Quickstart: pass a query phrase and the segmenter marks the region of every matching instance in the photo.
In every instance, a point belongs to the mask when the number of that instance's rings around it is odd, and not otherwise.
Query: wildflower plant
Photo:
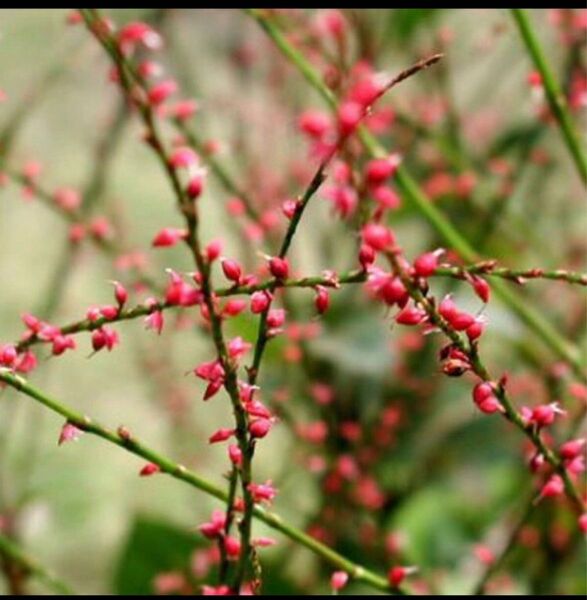
[[[452,58],[450,31],[441,30],[395,72],[384,68],[385,49],[369,42],[377,16],[389,16],[390,27],[415,11],[248,9],[221,15],[244,24],[256,47],[242,43],[231,53],[236,72],[245,79],[264,53],[271,70],[256,77],[279,101],[302,151],[291,149],[284,174],[270,152],[256,156],[246,140],[250,123],[245,121],[238,139],[205,139],[199,131],[207,113],[226,110],[193,95],[173,46],[175,10],[161,9],[149,17],[129,19],[119,10],[76,9],[67,14],[68,34],[82,37],[94,56],[75,68],[93,69],[120,103],[118,116],[96,153],[96,173],[85,188],[46,184],[41,162],[30,159],[18,165],[7,134],[1,137],[0,166],[5,203],[19,188],[26,199],[44,204],[66,222],[66,269],[82,251],[105,255],[112,275],[103,288],[110,301],[88,305],[64,323],[53,319],[63,271],[42,310],[23,306],[21,334],[0,344],[1,403],[19,402],[12,389],[62,418],[54,434],[59,446],[82,445],[92,435],[139,458],[134,467],[145,488],[162,478],[174,479],[215,500],[206,520],[192,525],[188,537],[198,541],[189,568],[159,569],[148,585],[157,593],[220,595],[263,594],[266,589],[307,593],[361,591],[400,594],[450,591],[449,563],[468,594],[517,589],[504,575],[515,547],[570,563],[586,532],[584,415],[587,399],[587,380],[582,350],[587,279],[581,258],[559,266],[509,266],[499,249],[519,232],[506,207],[518,197],[516,176],[531,152],[540,166],[542,145],[526,135],[518,161],[510,150],[516,135],[474,154],[463,139],[464,117],[451,102],[447,74]],[[89,370],[99,354],[123,352],[127,341],[120,327],[146,329],[155,349],[144,365],[144,377],[168,403],[166,411],[181,431],[186,404],[214,405],[223,419],[216,427],[189,433],[198,453],[208,447],[222,455],[222,468],[213,481],[172,454],[154,448],[135,426],[101,421],[77,408],[73,391],[65,403],[36,380],[49,358],[82,354]],[[451,461],[511,442],[519,480],[500,516],[483,504],[473,490],[462,500],[489,512],[473,530],[465,557],[473,567],[414,550],[402,532],[402,520],[410,521],[409,499],[425,499],[427,477],[442,478],[445,425],[437,415],[438,399],[453,406],[449,433],[464,420],[493,431],[498,439],[482,437]],[[548,129],[570,174],[567,195],[586,192],[587,164],[576,122],[586,103],[584,10],[561,9],[550,12],[550,27],[565,39],[570,58],[566,88],[561,87],[532,24],[535,16],[514,8],[506,32],[527,52],[528,93],[537,97],[536,131]],[[128,142],[144,148],[147,168],[163,176],[170,219],[151,230],[148,247],[132,247],[121,222],[98,203],[112,146],[127,119],[141,132]],[[9,590],[21,594],[34,574],[60,593],[69,588],[23,549],[9,509],[4,527],[0,519],[0,551]],[[333,356],[348,339],[328,344],[328,331],[371,322],[392,349],[382,376],[373,374],[373,352],[350,345],[352,356],[342,367]],[[528,338],[528,346],[505,338],[503,356],[491,351],[492,305],[499,304]],[[284,585],[290,549],[299,546],[318,559],[314,575]],[[205,340],[205,358],[173,357],[167,341],[186,328]],[[304,230],[325,240],[324,268],[306,272],[299,251]],[[288,480],[297,470],[313,479],[320,498],[315,513],[304,519],[303,498]],[[269,475],[270,443],[282,447],[294,440],[285,476]],[[527,288],[560,289],[561,318],[554,318]],[[227,216],[235,243],[208,218],[213,205]],[[413,88],[439,86],[441,107],[424,94],[415,98]],[[221,148],[233,144],[241,167],[235,176]],[[293,79],[307,91],[291,102],[287,88]],[[353,376],[354,363],[368,361],[367,375]],[[207,11],[197,10],[180,18],[208,19]],[[501,522],[497,542],[491,536],[491,519]],[[232,92],[232,104],[245,103],[240,87]],[[416,242],[406,220],[424,232]],[[541,511],[553,518],[552,528],[539,519]],[[276,512],[283,498],[289,517]],[[517,558],[523,572],[532,561]],[[532,374],[525,390],[523,374]]]

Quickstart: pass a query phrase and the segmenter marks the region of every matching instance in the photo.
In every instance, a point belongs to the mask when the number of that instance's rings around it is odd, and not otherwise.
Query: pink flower
[[[319,314],[323,314],[328,310],[330,303],[330,298],[328,290],[323,286],[316,286],[316,295],[314,301],[316,309]]]
[[[255,484],[253,483],[249,484],[248,488],[253,497],[254,502],[265,502],[269,503],[273,500],[277,493],[270,480],[262,484]]]
[[[563,494],[564,490],[564,483],[562,478],[557,474],[551,476],[549,480],[545,483],[540,492],[540,497],[553,497],[558,496]]]
[[[152,242],[152,247],[168,247],[176,245],[179,241],[185,239],[187,235],[187,231],[185,229],[171,228],[164,228],[157,233]]]
[[[428,252],[421,255],[414,261],[414,271],[417,276],[426,278],[434,274],[438,266],[438,258],[444,251],[443,249],[439,249],[432,252]]]
[[[198,156],[190,147],[181,147],[174,151],[169,158],[169,162],[170,166],[176,169],[183,168],[193,168],[197,166],[199,162]]]
[[[133,22],[122,27],[118,34],[118,41],[120,49],[125,55],[133,51],[136,45],[140,43],[148,49],[154,50],[162,47],[162,37],[147,24],[143,22]]]
[[[374,159],[368,162],[365,171],[365,178],[368,185],[374,187],[378,186],[384,183],[386,180],[394,175],[401,161],[401,156],[398,154],[393,154],[386,158]]]
[[[15,346],[11,344],[7,344],[0,347],[0,365],[6,367],[12,367],[16,361],[18,353]]]
[[[232,281],[237,284],[240,282],[242,275],[242,268],[239,262],[235,260],[229,259],[223,259],[221,262],[222,269],[225,276],[228,280]]]
[[[340,105],[337,112],[338,127],[341,136],[345,137],[353,133],[365,113],[365,108],[358,103],[351,101],[346,101]]]
[[[181,121],[187,120],[193,116],[198,110],[198,105],[196,101],[192,99],[187,99],[176,102],[170,109],[172,116]]]
[[[252,347],[252,344],[244,341],[239,335],[238,337],[234,338],[228,342],[227,347],[228,353],[231,358],[238,358],[249,351]]]
[[[71,441],[77,440],[83,432],[83,431],[78,428],[70,422],[66,422],[62,427],[58,441],[58,445]]]
[[[80,193],[72,188],[64,187],[56,190],[54,194],[54,200],[57,205],[67,212],[74,212],[80,207],[82,199]]]
[[[272,426],[272,420],[265,418],[259,418],[249,423],[248,428],[249,432],[253,438],[262,438],[266,436],[270,430]]]
[[[406,577],[413,573],[417,571],[416,567],[410,566],[393,566],[388,572],[388,581],[392,587],[396,588],[404,581]]]
[[[160,105],[178,90],[178,86],[175,80],[171,79],[167,79],[151,87],[148,93],[148,99],[150,104],[154,106]]]
[[[321,111],[310,109],[301,114],[298,120],[298,128],[304,133],[315,138],[320,138],[331,128],[331,121],[329,115]]]
[[[273,276],[277,279],[282,280],[287,278],[289,274],[289,264],[287,259],[278,257],[273,257],[268,259],[269,270]]]
[[[349,575],[344,571],[335,571],[332,575],[330,581],[331,586],[333,590],[338,591],[345,587],[349,579]]]
[[[163,314],[161,310],[155,310],[151,313],[145,317],[144,321],[146,329],[152,329],[160,335],[164,325],[164,319]],[[151,300],[156,304],[156,300],[152,299]]]
[[[206,538],[213,539],[223,534],[226,521],[226,514],[222,511],[217,509],[212,512],[211,521],[204,523],[198,527],[199,530]]]
[[[241,548],[241,544],[239,540],[231,536],[226,536],[224,539],[224,549],[229,560],[236,560],[240,556]]]
[[[95,330],[92,334],[92,347],[96,353],[105,347],[110,351],[119,343],[119,337],[116,331],[106,327],[102,327]]]
[[[554,402],[549,404],[536,406],[532,408],[524,407],[521,408],[522,418],[529,424],[533,424],[539,427],[543,427],[551,425],[555,420],[557,415],[566,415],[566,411],[562,410],[558,402]]]
[[[242,459],[243,457],[242,452],[238,445],[234,444],[230,444],[228,448],[228,453],[230,461],[236,466],[239,467],[242,465]]]
[[[59,334],[53,338],[52,343],[52,354],[56,356],[63,354],[67,349],[76,349],[76,340],[72,337]]]

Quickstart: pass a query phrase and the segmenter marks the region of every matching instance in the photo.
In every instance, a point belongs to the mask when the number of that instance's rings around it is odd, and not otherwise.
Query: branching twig
[[[0,372],[0,381],[25,394],[64,418],[80,430],[97,436],[131,453],[157,465],[162,472],[220,500],[226,503],[227,495],[224,491],[185,467],[164,456],[142,443],[124,428],[120,428],[117,432],[108,429],[94,420],[75,411],[69,407],[50,397],[40,390],[32,386],[23,378],[3,368]],[[346,571],[355,579],[382,591],[391,592],[387,580],[366,568],[354,563],[297,528],[287,523],[277,514],[268,511],[256,504],[252,515],[294,541],[302,545],[325,560],[336,568]]]
[[[449,338],[453,345],[468,357],[472,370],[483,382],[492,382],[493,380],[478,354],[476,344],[466,343],[459,333],[442,317],[436,308],[434,302],[430,300],[420,288],[416,286],[401,264],[395,252],[388,252],[387,256],[393,270],[402,281],[414,302],[421,306],[426,313],[430,323],[437,327]],[[585,504],[569,475],[562,461],[545,443],[539,431],[526,423],[509,397],[504,386],[500,384],[496,386],[495,393],[504,411],[504,416],[526,436],[527,436],[537,450],[551,466],[562,478],[567,496],[576,509],[582,514],[585,510]]]
[[[561,336],[558,332],[546,319],[511,290],[497,280],[493,286],[496,293],[519,317],[526,326],[532,331],[559,357],[568,362],[577,376],[584,380],[585,376],[579,349]],[[401,164],[395,176],[399,188],[406,200],[418,210],[449,245],[457,251],[463,259],[471,263],[478,262],[481,258],[470,244],[434,204],[426,196],[405,168]],[[322,97],[333,111],[337,109],[337,101],[334,95],[326,85],[321,76],[310,63],[286,38],[264,9],[246,9],[247,13],[256,20],[288,60],[295,66]],[[387,155],[386,150],[368,130],[359,126],[359,138],[370,156],[375,157],[383,157]]]

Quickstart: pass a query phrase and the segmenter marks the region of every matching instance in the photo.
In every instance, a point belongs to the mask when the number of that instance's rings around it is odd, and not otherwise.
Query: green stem
[[[58,594],[71,595],[74,593],[69,586],[56,577],[36,560],[34,559],[9,538],[0,532],[0,554],[3,554],[20,565],[28,572],[36,576]]]
[[[540,74],[542,82],[551,110],[557,121],[566,146],[574,162],[583,184],[587,186],[587,158],[573,123],[564,94],[556,79],[536,36],[525,9],[511,9],[512,14],[527,49],[537,70]]]
[[[495,281],[493,288],[496,293],[518,316],[523,323],[532,331],[558,356],[567,362],[581,379],[586,379],[578,348],[564,339],[550,323],[516,294],[504,286],[503,282]],[[462,258],[468,262],[478,262],[480,257],[471,245],[433,203],[428,199],[405,168],[401,165],[396,174],[396,180],[398,187],[407,201],[422,214],[447,243],[459,253]],[[267,33],[284,55],[290,60],[333,110],[337,107],[336,98],[324,83],[320,75],[302,54],[289,43],[283,34],[262,9],[246,9],[247,14],[253,17]],[[360,125],[358,133],[361,141],[371,157],[384,157],[388,154],[386,150],[368,130]]]
[[[476,264],[462,267],[442,266],[436,269],[433,276],[447,276],[459,279],[463,279],[466,273],[501,278],[519,283],[523,283],[527,279],[545,279],[562,281],[571,284],[575,284],[583,286],[587,286],[587,274],[563,270],[545,271],[542,269],[512,269],[492,266],[493,261],[486,261]]]
[[[157,465],[162,472],[224,502],[228,499],[227,493],[212,483],[142,443],[126,431],[121,429],[117,432],[111,431],[96,421],[73,410],[28,383],[25,379],[6,370],[0,370],[0,380],[38,402],[63,417],[69,422],[81,430],[94,435],[120,447],[131,453]],[[367,584],[382,591],[391,592],[386,579],[346,558],[282,519],[279,515],[268,511],[256,504],[252,514],[261,521],[312,551],[334,567],[345,571],[356,580]]]

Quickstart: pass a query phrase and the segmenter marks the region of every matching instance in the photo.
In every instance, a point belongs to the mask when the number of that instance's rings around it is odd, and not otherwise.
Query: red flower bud
[[[542,488],[540,493],[540,497],[553,497],[558,496],[563,494],[564,490],[564,483],[561,477],[557,474],[551,476],[551,477]]]
[[[234,435],[235,431],[234,429],[221,428],[212,434],[209,439],[209,443],[211,444],[225,441]]]
[[[328,290],[322,286],[317,286],[316,291],[315,301],[315,305],[316,309],[319,314],[323,314],[328,309],[330,302],[330,298]]]
[[[174,80],[168,79],[154,85],[148,92],[148,99],[150,104],[155,106],[161,104],[178,90],[178,85]]]
[[[157,233],[152,242],[152,247],[167,247],[174,246],[179,241],[186,238],[188,232],[183,229],[171,228],[164,228]]]
[[[344,571],[335,571],[332,575],[330,581],[331,586],[333,590],[338,591],[345,587],[349,579],[349,575]]]
[[[268,419],[260,418],[255,420],[250,423],[248,428],[250,433],[252,437],[257,438],[261,438],[265,437],[271,428],[272,422]]]
[[[228,449],[228,453],[230,461],[236,466],[241,466],[243,457],[242,452],[239,447],[235,444],[231,444]]]
[[[586,441],[583,437],[579,439],[571,440],[561,445],[560,450],[560,456],[565,460],[571,460],[575,458],[581,454],[585,445]]]
[[[197,173],[189,180],[186,190],[188,195],[191,199],[195,199],[199,197],[203,191],[205,179],[205,170],[201,170]]]
[[[315,138],[320,138],[327,132],[330,127],[330,118],[326,113],[316,110],[310,109],[301,114],[298,120],[298,128],[304,133]]]
[[[362,236],[363,242],[372,248],[376,251],[381,251],[389,249],[390,246],[395,243],[395,239],[393,233],[390,229],[383,225],[375,223],[370,223],[363,227],[361,234]]]
[[[148,476],[158,473],[162,470],[160,468],[157,464],[153,463],[148,463],[140,470],[139,474],[141,477]]]
[[[252,294],[251,297],[250,307],[253,314],[259,314],[263,312],[267,309],[271,302],[271,296],[269,292],[265,291],[257,291]]]
[[[289,274],[289,264],[287,259],[278,257],[273,257],[269,259],[269,269],[272,275],[277,279],[282,280],[287,278]]]
[[[115,289],[114,291],[115,299],[121,309],[128,300],[128,292],[124,286],[118,282],[114,282]]]
[[[397,154],[393,154],[386,158],[373,159],[367,163],[365,176],[368,185],[375,187],[385,182],[385,180],[394,175],[401,161],[401,157]]]
[[[239,557],[241,549],[241,545],[240,541],[233,537],[227,536],[224,540],[224,547],[226,554],[229,559],[235,559]]]
[[[422,277],[428,277],[434,274],[438,266],[439,250],[432,252],[428,252],[421,255],[414,261],[414,269],[417,276]]]
[[[240,265],[237,261],[230,259],[225,259],[221,261],[222,269],[226,278],[238,284],[242,276],[242,269]]]
[[[474,291],[479,298],[485,303],[489,302],[490,294],[490,287],[486,280],[480,277],[473,276],[471,283]]]
[[[359,255],[359,261],[363,269],[365,270],[371,265],[375,262],[376,256],[375,251],[372,246],[366,244],[362,244],[360,248]]]
[[[339,131],[341,136],[347,136],[353,133],[362,118],[364,114],[364,108],[356,102],[348,101],[341,104],[337,112],[338,125]]]
[[[416,325],[420,323],[425,320],[427,315],[425,311],[416,307],[406,307],[396,315],[395,319],[397,323],[405,325]]]

